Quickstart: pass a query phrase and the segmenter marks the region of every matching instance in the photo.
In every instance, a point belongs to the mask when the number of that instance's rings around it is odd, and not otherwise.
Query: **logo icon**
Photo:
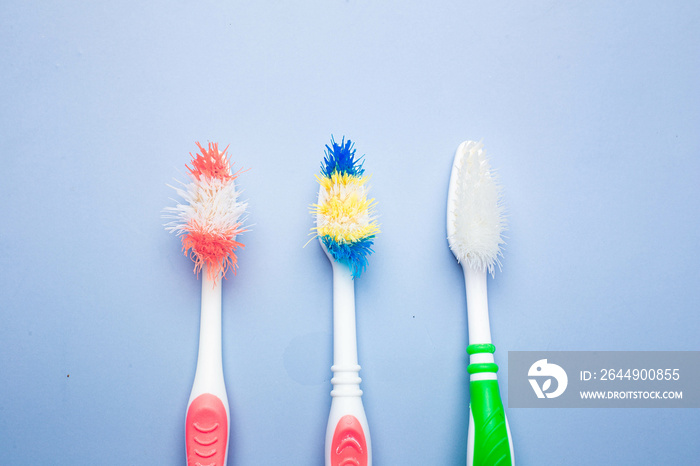
[[[529,381],[534,391],[538,398],[555,398],[559,396],[565,391],[568,384],[568,377],[565,371],[558,365],[552,363],[548,363],[546,359],[542,359],[535,362],[530,368],[528,372]],[[553,378],[557,381],[556,389],[552,391],[548,391],[551,387]],[[540,387],[537,378],[546,378]]]

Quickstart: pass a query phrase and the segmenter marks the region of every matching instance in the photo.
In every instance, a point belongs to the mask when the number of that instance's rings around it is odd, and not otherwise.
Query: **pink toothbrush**
[[[236,240],[237,235],[243,232],[241,218],[248,204],[238,201],[239,194],[234,182],[240,172],[232,173],[226,151],[220,152],[217,144],[209,143],[207,150],[197,143],[201,153],[192,156],[191,167],[187,166],[192,181],[181,188],[174,188],[186,203],[165,208],[165,217],[173,220],[166,225],[167,230],[182,237],[182,251],[195,262],[194,272],[198,275],[202,271],[202,289],[199,346],[196,373],[187,409],[186,422],[186,453],[188,466],[224,466],[227,460],[230,423],[229,408],[223,374],[221,340],[221,280],[229,269],[235,272],[237,260],[234,250],[242,244]]]

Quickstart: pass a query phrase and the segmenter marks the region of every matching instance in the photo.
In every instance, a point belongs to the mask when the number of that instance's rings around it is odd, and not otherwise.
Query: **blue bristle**
[[[324,176],[329,178],[336,171],[342,174],[347,174],[361,177],[364,173],[362,157],[355,159],[355,154],[354,143],[348,139],[346,143],[344,136],[340,144],[336,143],[333,137],[331,137],[331,146],[326,144],[325,157],[321,167],[321,171]]]
[[[359,277],[366,268],[368,263],[367,256],[373,252],[372,248],[374,236],[370,236],[353,243],[338,243],[330,236],[322,236],[323,243],[335,261],[348,265],[350,267],[353,279]]]

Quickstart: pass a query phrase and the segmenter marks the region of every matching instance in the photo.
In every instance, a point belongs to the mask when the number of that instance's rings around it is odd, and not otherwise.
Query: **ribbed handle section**
[[[472,465],[477,466],[509,466],[513,464],[508,430],[505,413],[501,399],[497,380],[478,380],[470,382],[470,406],[472,423],[469,428],[473,431],[473,438],[470,432],[470,441],[473,441],[473,446],[469,449],[473,455]]]
[[[193,400],[187,412],[186,425],[186,439],[187,461],[188,466],[225,466],[228,443],[228,422],[226,409],[222,401],[214,395],[206,393],[199,396]]]
[[[359,376],[359,372],[361,368],[359,365],[334,365],[330,368],[334,375],[331,381],[333,388],[331,392],[332,397],[344,396],[349,397],[361,397],[363,393],[360,387],[361,379]]]
[[[368,450],[364,432],[361,425],[360,421],[352,415],[346,415],[341,418],[336,427],[331,445],[330,460],[331,466],[368,466]]]

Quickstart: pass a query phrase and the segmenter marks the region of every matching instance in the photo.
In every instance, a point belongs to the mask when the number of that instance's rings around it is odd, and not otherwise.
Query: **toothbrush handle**
[[[222,296],[221,285],[221,277],[212,277],[203,269],[199,346],[196,371],[187,409],[186,422],[186,449],[188,466],[224,466],[227,460],[229,432],[230,428],[229,409],[223,373],[222,359],[221,300]]]
[[[470,363],[468,370],[470,377],[470,412],[468,436],[467,461],[467,466],[514,466],[514,460],[511,435],[500,394],[496,373],[499,367],[493,362]],[[496,348],[490,345],[471,345],[468,351],[472,354],[479,352],[492,352]],[[484,346],[484,351],[478,348]]]
[[[326,466],[371,466],[370,438],[365,413],[360,398],[334,398],[333,400],[327,428],[326,441]]]
[[[372,466],[371,442],[368,425],[362,401],[361,379],[359,375],[360,367],[358,363],[357,350],[354,292],[354,282],[349,266],[333,262],[333,287],[334,364],[331,368],[333,375],[331,382],[333,389],[331,393],[332,400],[326,434],[325,451],[325,466]]]
[[[514,463],[511,446],[512,442],[509,428],[500,396],[497,380],[478,380],[470,382],[470,417],[468,443],[468,453],[467,464],[477,466],[510,466]]]
[[[186,442],[187,462],[188,466],[225,466],[228,443],[228,423],[227,409],[225,402],[215,395],[207,392],[196,397],[190,404],[187,411],[186,424]]]
[[[362,391],[359,387],[360,379],[358,375],[360,367],[356,365],[347,367],[333,366],[334,375],[332,382],[334,389],[331,393],[332,401],[326,433],[325,460],[326,466],[371,466],[372,462],[370,434],[362,400]]]

